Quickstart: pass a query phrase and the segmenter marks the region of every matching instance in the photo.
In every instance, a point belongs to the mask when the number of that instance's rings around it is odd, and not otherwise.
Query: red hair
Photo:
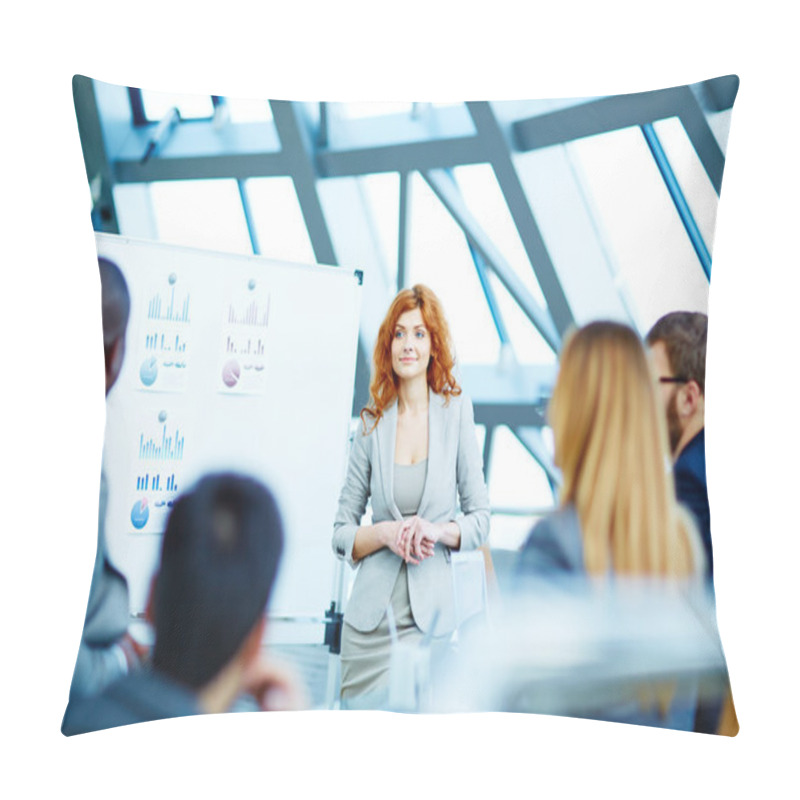
[[[397,396],[397,378],[392,366],[392,343],[397,323],[401,315],[418,307],[431,340],[431,352],[427,372],[427,382],[430,389],[446,398],[462,394],[452,372],[455,362],[452,352],[449,330],[440,301],[429,288],[421,284],[416,284],[411,288],[400,291],[394,299],[380,327],[373,354],[373,374],[370,386],[370,403],[362,409],[360,414],[366,434],[367,430],[365,414],[369,414],[374,419],[373,428]]]

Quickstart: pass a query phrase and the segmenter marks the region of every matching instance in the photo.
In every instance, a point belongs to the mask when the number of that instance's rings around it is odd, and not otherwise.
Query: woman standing
[[[396,295],[380,328],[373,356],[374,372],[370,388],[370,404],[361,411],[362,429],[356,432],[334,526],[333,547],[338,556],[360,567],[345,611],[341,652],[343,706],[378,707],[386,700],[392,623],[401,642],[420,640],[424,634],[446,638],[455,628],[450,551],[478,548],[488,539],[489,504],[475,432],[472,404],[455,382],[448,327],[438,298],[425,286],[417,285]],[[372,524],[360,525],[368,500],[372,507]]]

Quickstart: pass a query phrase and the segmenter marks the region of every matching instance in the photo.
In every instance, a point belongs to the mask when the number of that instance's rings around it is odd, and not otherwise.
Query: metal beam
[[[711,258],[702,236],[684,196],[679,184],[652,124],[645,124],[641,129],[645,139],[676,209],[707,278],[710,279],[711,267]]]
[[[221,122],[210,119],[182,119],[173,131],[169,141],[159,150],[162,157],[176,158],[224,155],[230,153],[258,155],[280,152],[280,144],[273,120],[231,123],[227,121]],[[140,157],[158,124],[149,123],[145,126],[130,128],[116,155],[121,160],[131,160]]]
[[[560,346],[560,336],[547,309],[543,309],[536,301],[522,281],[472,215],[457,188],[446,172],[438,170],[422,173],[424,178],[439,199],[460,226],[469,240],[483,258],[486,264],[496,275],[551,348],[557,353]]]
[[[732,74],[689,85],[704,111],[715,113],[732,109],[733,105],[738,92],[739,84],[738,76]]]
[[[317,262],[330,265],[339,264],[318,191],[312,155],[313,150],[309,133],[299,115],[299,106],[289,101],[270,101],[273,118],[286,162],[290,165],[296,193]],[[352,413],[357,415],[368,396],[370,369],[369,346],[359,335]]]
[[[681,87],[646,92],[605,97],[587,101],[565,108],[514,122],[511,126],[513,141],[517,150],[524,152],[566,143],[576,139],[653,122],[662,119],[678,115],[677,110],[682,97]]]
[[[475,421],[488,427],[504,424],[510,427],[528,427],[539,428],[546,425],[546,405],[554,384],[557,368],[555,364],[549,366],[526,364],[519,364],[507,369],[497,365],[476,365],[462,364],[460,368],[460,382],[472,400],[475,411]]]
[[[723,158],[696,97],[716,110],[732,103],[739,80],[733,75],[696,85],[589,101],[561,110],[515,122],[512,126],[515,148],[524,151],[566,142],[584,136],[653,121],[668,116],[680,117],[714,185],[719,188]],[[228,177],[239,178],[287,175],[293,168],[275,151],[273,127],[262,123],[241,123],[221,133],[210,121],[194,120],[182,123],[169,147],[151,170],[140,169],[138,140],[147,133],[147,128],[133,130],[122,151],[115,154],[117,181],[124,182]],[[329,121],[323,104],[315,156],[315,167],[321,177],[357,176],[376,172],[422,170],[478,163],[486,160],[483,141],[462,125],[448,124],[448,137],[406,139],[374,136],[370,143],[328,150]],[[418,125],[409,127],[408,136],[422,137]],[[676,101],[683,104],[681,109],[672,106]]]
[[[395,171],[406,172],[451,167],[479,163],[485,160],[476,144],[474,136],[347,149],[319,151],[315,159],[320,177],[343,177]]]
[[[353,402],[351,415],[355,417],[359,416],[362,408],[368,403],[369,397],[369,388],[371,376],[371,358],[362,336],[360,334],[358,343],[354,384]]]
[[[514,122],[511,127],[514,145],[521,153],[570,142],[581,138],[647,124],[671,117],[679,117],[715,189],[719,195],[724,164],[724,156],[696,98],[688,86],[682,86],[648,92],[613,96],[586,102],[567,108]]]
[[[525,428],[517,426],[511,428],[512,432],[518,440],[545,472],[552,488],[560,484],[561,478],[555,466],[551,455],[545,444],[539,428]]]
[[[495,425],[485,425],[485,434],[483,446],[483,465],[485,482],[488,486],[490,479],[490,474],[492,462],[491,460],[492,452],[492,446],[495,430]]]
[[[475,423],[490,426],[494,426],[502,424],[512,427],[537,427],[543,425],[545,421],[540,411],[533,405],[519,402],[499,400],[495,402],[478,400],[473,400]]]
[[[329,126],[328,103],[323,101],[319,103],[319,124],[317,133],[316,142],[318,148],[326,148],[329,143]]]
[[[237,180],[237,185],[251,245],[252,252],[256,255],[260,255],[261,253],[251,207],[244,180]]]
[[[488,102],[469,102],[467,106],[486,152],[486,158],[491,164],[529,260],[545,298],[550,315],[561,337],[574,322],[574,317],[542,236],[511,156],[510,147]]]
[[[493,321],[494,325],[502,346],[512,347],[510,338],[499,308],[495,294],[486,273],[486,266],[480,254],[467,236],[467,244]]]
[[[688,87],[682,87],[681,98],[682,104],[678,116],[717,194],[720,194],[725,161],[725,157],[709,125],[705,115],[695,96]]]
[[[142,164],[140,159],[122,159],[114,162],[114,176],[117,183],[135,183],[160,181],[229,178],[240,180],[256,177],[286,176],[291,170],[283,154],[273,152],[255,153],[238,153],[233,152],[222,155],[209,155],[166,157],[153,158]]]
[[[338,265],[331,237],[325,219],[316,184],[316,177],[311,154],[313,152],[308,133],[298,115],[297,105],[289,101],[270,101],[270,106],[281,145],[283,155],[291,168],[291,175],[317,263]]]
[[[407,270],[409,225],[410,193],[410,174],[402,171],[399,175],[399,208],[398,231],[398,253],[396,287],[398,292],[405,286]]]
[[[87,177],[92,197],[92,222],[95,232],[119,233],[119,227],[113,195],[113,172],[110,164],[104,139],[101,119],[92,79],[77,74],[73,78],[73,97]]]

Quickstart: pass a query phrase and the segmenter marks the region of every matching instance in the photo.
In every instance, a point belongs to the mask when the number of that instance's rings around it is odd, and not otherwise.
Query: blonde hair
[[[633,330],[614,322],[594,322],[571,334],[562,350],[560,368],[549,409],[554,438],[556,463],[563,475],[561,503],[574,505],[581,524],[586,572],[600,576],[611,570],[618,574],[649,576],[690,576],[697,568],[696,532],[688,518],[679,511],[669,470],[665,419],[643,346]]]

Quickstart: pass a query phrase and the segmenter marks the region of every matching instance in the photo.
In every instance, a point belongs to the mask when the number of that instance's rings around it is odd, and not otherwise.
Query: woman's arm
[[[459,528],[457,544],[452,549],[470,550],[478,548],[486,542],[489,533],[490,511],[489,497],[484,477],[482,455],[477,443],[472,402],[468,396],[462,394],[457,463],[457,481],[460,504],[462,513],[453,524]]]
[[[356,562],[384,547],[389,547],[397,552],[395,548],[398,540],[398,536],[402,521],[394,520],[389,520],[361,527],[356,530],[352,550],[352,560]]]
[[[340,494],[338,507],[335,519],[332,546],[337,557],[345,560],[352,565],[355,565],[354,551],[356,536],[360,528],[360,523],[365,511],[370,492],[371,465],[368,449],[367,438],[359,430],[355,434],[351,447],[346,478]]]

